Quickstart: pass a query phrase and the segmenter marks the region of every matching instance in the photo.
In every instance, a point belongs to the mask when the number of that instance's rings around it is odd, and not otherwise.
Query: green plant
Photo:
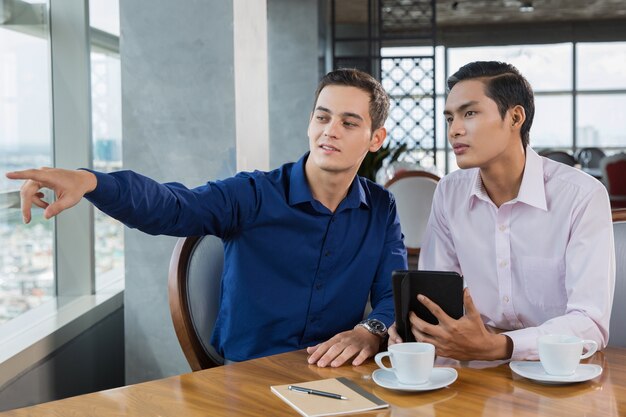
[[[364,159],[359,169],[358,174],[375,182],[376,180],[376,174],[383,165],[384,161],[388,159],[388,163],[390,164],[394,162],[406,151],[407,147],[406,142],[396,148],[392,148],[388,142],[387,144],[382,146],[377,152],[369,152]]]

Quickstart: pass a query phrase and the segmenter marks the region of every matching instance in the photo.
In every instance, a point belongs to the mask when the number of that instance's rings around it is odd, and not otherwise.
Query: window
[[[51,6],[45,1],[4,5],[9,17],[0,28],[0,325],[54,298],[58,293],[66,295],[60,288],[73,290],[76,280],[90,281],[89,273],[54,275],[59,266],[55,261],[55,246],[65,239],[60,225],[55,231],[55,222],[43,219],[42,210],[34,206],[31,224],[23,226],[19,198],[19,182],[6,180],[4,172],[53,165],[53,150],[55,146],[52,130],[52,102],[55,106],[60,102],[51,95],[54,80],[52,76],[50,49],[54,50],[58,62],[68,56],[58,53],[64,47],[50,48],[54,38],[50,36]],[[92,85],[92,113],[94,168],[105,171],[121,168],[121,89],[118,44],[119,24],[117,2],[93,0],[92,13],[99,27],[113,32],[92,31],[91,39],[94,44],[91,55]],[[98,287],[111,278],[113,271],[116,278],[123,277],[123,231],[121,225],[96,211],[95,229],[96,277]],[[55,3],[59,25],[69,24],[63,19],[73,14],[66,11],[80,4]],[[11,6],[31,9],[31,13],[21,13],[19,25],[11,21]],[[76,76],[80,78],[80,69],[76,69]],[[72,114],[74,118],[84,116]]]
[[[462,66],[473,61],[502,61],[514,65],[528,80],[536,93],[550,91],[557,91],[570,90],[572,85],[572,44],[568,43],[561,44],[541,45],[525,45],[454,48],[449,48],[449,77]]]
[[[53,271],[53,222],[43,220],[42,209],[34,208],[32,224],[24,225],[19,207],[19,183],[5,179],[4,172],[40,166],[52,166],[52,152],[49,63],[49,42],[46,25],[38,26],[43,36],[34,36],[0,26],[0,248],[0,324],[9,320],[41,304],[55,296],[55,281]]]
[[[93,168],[104,173],[122,169],[121,100],[121,71],[119,55],[117,47],[112,49],[103,47],[107,42],[96,41],[96,45],[92,44],[91,61],[92,128],[93,144]],[[96,289],[103,287],[111,281],[123,276],[124,254],[124,232],[122,224],[96,209],[94,213],[95,253],[95,269]],[[119,6],[117,1],[103,0],[90,0],[90,25],[98,30],[92,33],[92,38],[100,36],[102,30],[107,35],[119,36]]]
[[[94,169],[103,172],[109,172],[121,169],[122,165],[121,114],[121,101],[120,64],[119,59],[102,53],[92,52],[91,57],[92,95],[92,118]],[[117,221],[95,209],[94,217],[95,233],[95,244],[96,288],[106,284],[111,279],[118,278],[123,275],[124,252],[123,225]]]
[[[111,34],[119,37],[120,33],[119,10],[119,0],[89,0],[89,15],[91,27]]]
[[[612,42],[610,43],[583,43],[577,44],[577,119],[576,123],[578,147],[590,146],[608,148],[624,148],[626,144],[626,134],[623,127],[623,122],[626,118],[626,42]]]
[[[587,90],[626,90],[626,42],[612,42],[608,43],[581,43],[577,44],[577,88],[582,91]]]
[[[432,83],[439,62],[443,59],[444,47],[387,47],[381,49],[381,82],[391,98],[389,116],[386,122],[387,134],[386,145],[406,144],[412,151],[403,153],[390,171],[388,166],[384,166],[385,175],[381,175],[379,180],[384,182],[397,168],[418,166],[422,169],[442,174],[443,170],[438,169],[446,164],[435,166],[435,162],[439,164],[443,155],[438,152],[432,153],[432,149],[439,146],[439,142],[442,136],[436,121],[440,118],[441,108],[436,107],[442,103],[433,93],[442,88],[441,77],[435,77],[435,84]],[[437,144],[433,143],[433,134],[435,137]]]
[[[579,95],[577,99],[578,104],[577,109],[577,143],[578,147],[593,146],[591,147],[618,148],[623,148],[626,144],[626,133],[624,130],[624,120],[626,120],[626,93],[624,94],[589,94]]]
[[[532,126],[530,132],[530,144],[534,149],[547,148],[572,148],[573,130],[573,118],[572,95],[570,93],[562,95],[535,94],[535,114]]]

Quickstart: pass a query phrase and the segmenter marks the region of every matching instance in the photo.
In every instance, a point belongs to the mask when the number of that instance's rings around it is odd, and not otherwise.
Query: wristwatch
[[[377,319],[366,319],[357,324],[355,327],[363,327],[371,333],[382,338],[386,337],[387,333],[387,328],[384,323]]]

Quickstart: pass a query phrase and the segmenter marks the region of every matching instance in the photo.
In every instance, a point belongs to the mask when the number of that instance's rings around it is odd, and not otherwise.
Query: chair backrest
[[[612,308],[610,325],[609,346],[615,346],[626,347],[626,324],[624,320],[626,317],[626,209],[621,209],[617,210],[613,210],[613,226],[615,243],[616,261],[616,277],[614,297]]]
[[[611,196],[622,196],[626,197],[626,153],[619,153],[614,155],[609,156],[602,159],[600,166],[603,172],[603,176],[606,185]]]
[[[575,154],[575,158],[582,167],[589,168],[600,168],[600,161],[606,156],[605,152],[601,149],[596,147],[585,147],[577,150]],[[588,159],[585,162],[584,157],[586,153]]]
[[[540,155],[545,157],[565,164],[570,166],[574,166],[577,162],[575,158],[570,154],[566,152],[558,150],[547,150],[540,152]]]
[[[170,310],[176,334],[186,358],[192,370],[196,371],[222,365],[225,359],[211,346],[210,341],[219,309],[221,297],[221,285],[224,257],[223,242],[215,236],[208,235],[201,237],[191,237],[179,239],[174,249],[170,262],[168,285]]]
[[[432,202],[436,186],[440,178],[436,175],[425,171],[401,171],[385,184],[385,187],[394,195],[403,233],[405,237],[405,244],[409,253],[418,254],[421,246],[422,238],[431,210]]]

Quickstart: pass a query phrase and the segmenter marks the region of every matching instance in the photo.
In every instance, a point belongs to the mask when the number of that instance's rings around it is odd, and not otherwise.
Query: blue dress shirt
[[[296,163],[290,163],[270,172],[239,173],[234,177],[190,189],[178,183],[161,184],[131,171],[123,171],[106,174],[95,172],[98,182],[97,189],[84,196],[102,211],[127,225],[147,233],[177,236],[216,235],[224,241],[225,257],[222,285],[222,300],[212,340],[213,345],[227,360],[238,361],[299,349],[325,341],[340,332],[352,329],[361,319],[370,293],[373,310],[369,316],[390,325],[394,320],[391,281],[392,270],[406,268],[406,252],[393,196],[383,188],[361,177],[354,179],[345,198],[333,213],[313,198],[303,170],[308,153]]]

